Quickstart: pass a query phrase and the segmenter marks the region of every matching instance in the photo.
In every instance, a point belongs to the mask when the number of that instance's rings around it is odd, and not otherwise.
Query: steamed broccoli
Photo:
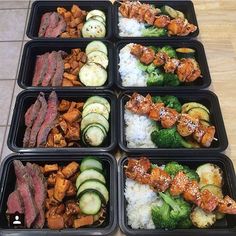
[[[187,218],[182,220],[178,223],[177,228],[182,229],[187,229],[191,228],[193,224],[192,223],[191,219],[188,217]]]
[[[200,178],[196,171],[191,169],[187,166],[183,166],[184,170],[183,168],[183,171],[187,176],[190,180],[196,180],[198,183],[200,180]]]
[[[177,75],[175,74],[169,73],[165,73],[164,76],[164,85],[167,86],[173,86],[175,87],[180,85],[180,82]]]
[[[174,49],[170,46],[167,45],[163,47],[158,51],[166,53],[170,58],[177,58],[177,55],[175,49]]]
[[[162,96],[162,100],[165,105],[166,106],[170,108],[172,108],[176,110],[177,112],[181,112],[182,108],[182,106],[177,97],[168,95],[163,97]]]
[[[156,66],[152,63],[148,65],[146,65],[142,63],[139,61],[137,63],[139,69],[148,73],[151,73],[156,70],[158,72],[160,71],[158,70],[157,70]]]
[[[162,103],[163,102],[161,96],[153,96],[152,99],[153,103]]]
[[[185,141],[179,134],[176,129],[176,127],[172,127],[174,128],[162,129],[156,132],[156,130],[151,133],[151,140],[160,148],[181,148],[183,147],[188,148],[192,148],[192,145]]]
[[[152,219],[156,227],[156,228],[169,229],[175,229],[178,224],[178,223],[184,219],[189,218],[189,217],[191,210],[190,204],[186,202],[180,197],[172,197],[168,192],[164,193],[159,193],[163,201],[163,205],[161,206],[154,205],[151,209]]]
[[[147,84],[147,86],[162,86],[163,84],[163,76],[162,74],[158,74],[158,72],[156,71],[154,71],[148,75]]]
[[[167,34],[167,30],[163,28],[158,28],[154,26],[153,26],[146,28],[142,30],[142,36],[145,37],[157,37],[166,36]]]

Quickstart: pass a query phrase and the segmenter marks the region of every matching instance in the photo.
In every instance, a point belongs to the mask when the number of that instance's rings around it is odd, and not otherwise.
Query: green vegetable
[[[177,97],[169,95],[165,95],[167,96],[162,97],[162,100],[165,105],[166,106],[170,108],[172,108],[176,110],[177,112],[181,112],[182,108],[182,106]]]
[[[164,76],[164,85],[167,86],[179,86],[180,84],[180,82],[177,75],[175,74],[169,73],[165,73]]]
[[[138,68],[143,71],[149,73],[151,73],[156,70],[158,72],[159,72],[161,71],[157,69],[153,63],[152,63],[148,65],[146,65],[142,63],[139,61],[137,63]]]
[[[196,171],[191,169],[187,166],[183,166],[184,170],[183,168],[183,171],[187,176],[190,180],[196,180],[198,183],[200,180],[200,178]]]
[[[188,217],[187,218],[182,220],[178,223],[177,228],[182,229],[187,229],[191,228],[193,224],[192,223],[191,219]]]
[[[192,148],[192,145],[185,141],[179,134],[176,129],[176,127],[172,127],[174,128],[162,129],[159,131],[153,131],[151,134],[151,140],[160,148],[183,148],[181,147],[188,148]]]
[[[148,75],[147,84],[148,87],[153,86],[162,86],[163,84],[163,76],[162,74],[158,74],[158,71],[154,71],[152,72]]]
[[[174,49],[170,46],[167,45],[163,47],[158,51],[161,52],[165,53],[171,58],[177,58],[177,55],[175,49]]]
[[[150,27],[149,27],[142,30],[142,36],[145,37],[157,37],[166,36],[167,34],[167,30],[163,28],[158,28],[154,26]]]
[[[162,103],[163,102],[161,96],[153,96],[152,99],[153,103]]]

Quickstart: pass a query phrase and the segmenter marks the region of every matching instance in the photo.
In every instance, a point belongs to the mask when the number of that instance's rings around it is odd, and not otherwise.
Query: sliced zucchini
[[[95,215],[100,211],[102,204],[101,200],[98,194],[94,191],[88,191],[84,193],[83,193],[79,200],[79,206],[82,212],[83,213],[89,215]]]
[[[206,185],[201,188],[201,192],[206,189],[216,196],[221,199],[223,199],[223,196],[222,189],[218,186],[211,184],[207,184],[209,185]]]
[[[177,18],[178,16],[178,14],[176,10],[169,6],[165,5],[162,7],[161,8],[161,12],[164,14],[168,15],[172,18]]]
[[[93,103],[98,103],[103,104],[107,109],[109,113],[110,111],[110,104],[107,99],[104,98],[100,96],[93,96],[89,98],[88,98],[85,103],[83,107],[84,110],[88,105],[89,105]]]
[[[93,169],[98,171],[101,172],[103,171],[103,168],[101,163],[98,159],[98,158],[91,156],[87,156],[89,157],[84,158],[81,163],[80,167],[80,171],[83,172],[83,171]]]
[[[94,16],[93,16],[90,18],[88,19],[93,19],[99,21],[105,25],[106,23],[104,19],[105,18],[103,18],[100,16],[96,16],[98,15]]]
[[[193,108],[189,110],[188,111],[187,113],[192,117],[198,119],[204,120],[208,122],[210,121],[210,117],[208,112],[204,109],[200,107],[196,108]]]
[[[88,105],[83,109],[82,116],[83,117],[84,117],[90,113],[92,112],[93,113],[97,113],[103,115],[108,121],[109,117],[109,112],[106,107],[106,106],[100,103],[93,103]]]
[[[109,123],[107,119],[102,115],[97,113],[90,113],[84,117],[81,122],[81,130],[83,131],[88,125],[93,124],[101,124],[105,129],[107,133],[109,130]]]
[[[198,167],[196,171],[198,174],[200,178],[200,180],[199,184],[200,188],[201,188],[206,185],[212,184],[218,186],[218,187],[222,187],[223,183],[223,173],[221,169],[216,165],[211,163],[207,163]]]
[[[77,197],[80,198],[83,192],[83,191],[88,190],[96,190],[101,194],[103,199],[101,200],[107,203],[109,199],[109,194],[107,189],[105,185],[100,182],[96,180],[88,180],[84,182],[79,188],[77,192]]]
[[[177,48],[176,51],[177,55],[179,59],[186,58],[194,58],[195,56],[195,50],[191,48]]]
[[[95,63],[100,65],[105,69],[107,68],[109,60],[108,62],[108,58],[106,54],[100,51],[92,51],[94,52],[90,52],[88,55],[87,53],[88,63]]]
[[[205,126],[210,126],[211,125],[208,121],[201,119],[199,120],[200,124],[201,124]]]
[[[105,25],[101,22],[97,20],[93,19],[89,19],[91,20],[86,21],[82,29],[82,34],[84,38],[88,38],[101,37],[105,37],[106,33],[106,29]]]
[[[183,19],[184,21],[185,17],[185,16],[183,12],[176,10],[175,10],[177,14],[177,17]]]
[[[99,127],[104,133],[106,137],[106,135],[107,133],[105,128],[100,124],[96,124],[94,123],[89,125],[83,130],[82,134],[84,135],[85,133],[90,127],[95,126]]]
[[[87,64],[86,64],[80,69],[79,76],[80,81],[86,86],[100,86],[104,85],[107,80],[107,71],[101,66],[97,64],[93,63],[89,63]]]
[[[88,128],[86,128],[83,134],[83,138],[82,139],[84,143],[90,146],[97,147],[101,145],[104,141],[107,135],[106,134],[99,126],[95,125],[92,125]]]
[[[91,42],[87,45],[87,46],[85,50],[86,54],[88,54],[94,51],[100,51],[106,54],[107,55],[108,55],[108,51],[106,46],[103,42],[99,41],[93,41]]]
[[[189,110],[193,108],[197,108],[200,107],[204,109],[210,114],[210,112],[208,108],[200,103],[194,102],[188,102],[190,103],[186,103],[182,105],[182,113],[187,113],[188,111]]]
[[[106,181],[103,175],[99,172],[93,169],[89,169],[84,171],[77,177],[76,182],[76,188],[78,189],[80,186],[82,184],[87,180],[91,179],[96,180],[98,180],[103,183],[106,184]]]
[[[106,16],[104,12],[100,10],[94,9],[96,10],[93,10],[89,11],[86,17],[86,21],[95,16],[101,16],[99,17],[103,18],[104,23],[106,20]]]

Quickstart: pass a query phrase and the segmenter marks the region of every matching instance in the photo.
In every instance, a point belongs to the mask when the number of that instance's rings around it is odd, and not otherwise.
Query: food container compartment
[[[5,158],[1,166],[1,186],[0,209],[0,234],[3,235],[26,235],[26,236],[34,234],[47,235],[91,235],[108,235],[112,233],[116,229],[117,225],[117,184],[116,186],[117,178],[117,164],[115,158],[111,155],[106,153],[100,154],[93,154],[89,153],[83,154],[79,153],[73,154],[64,154],[60,153],[48,154],[34,154],[13,154]],[[60,165],[64,165],[68,164],[73,161],[79,162],[80,163],[83,158],[89,155],[93,155],[101,159],[103,165],[106,172],[106,176],[107,184],[109,192],[108,215],[105,221],[101,226],[97,227],[90,227],[75,229],[51,230],[45,227],[42,229],[17,229],[9,228],[5,213],[7,209],[7,200],[10,193],[14,190],[16,178],[13,164],[13,160],[21,160],[23,164],[30,162],[42,165],[47,163],[52,164],[58,163]]]
[[[75,4],[79,6],[82,10],[84,10],[88,11],[96,9],[100,10],[104,12],[106,16],[106,36],[103,38],[107,38],[107,39],[111,37],[112,29],[111,21],[112,13],[112,6],[111,2],[107,1],[54,1],[37,1],[32,4],[30,16],[28,25],[26,33],[29,38],[34,39],[54,39],[56,38],[44,38],[38,37],[38,33],[42,15],[47,12],[54,11],[56,11],[57,7],[63,7],[67,9],[68,10],[70,10],[73,4]],[[69,39],[72,40],[90,40],[93,38],[75,38],[73,39]],[[59,40],[63,40],[65,39],[59,38],[56,39]]]
[[[121,149],[128,153],[145,153],[149,154],[153,153],[158,154],[171,153],[176,155],[176,156],[180,155],[185,154],[197,155],[201,153],[205,153],[207,154],[215,152],[221,152],[226,149],[228,145],[228,141],[223,120],[219,103],[217,96],[213,92],[209,91],[195,91],[194,93],[185,91],[172,91],[166,92],[162,91],[158,92],[149,92],[150,96],[160,96],[171,95],[176,96],[179,100],[181,104],[188,102],[197,102],[201,103],[207,107],[210,111],[211,123],[215,126],[216,130],[215,137],[218,140],[214,140],[209,148],[147,148],[128,148],[125,136],[124,108],[125,104],[129,99],[128,95],[132,95],[134,91],[128,91],[121,94],[118,101],[120,114],[119,117],[118,127],[119,133],[118,132],[119,137],[118,141]],[[146,96],[148,92],[140,92],[139,94]]]
[[[119,5],[120,7],[119,1],[116,1],[114,5],[114,18],[115,16],[114,23],[114,34],[117,39],[138,39],[142,38],[159,40],[166,39],[182,39],[180,40],[195,38],[198,36],[199,32],[199,28],[194,8],[192,1],[184,1],[180,0],[182,1],[139,1],[142,3],[146,3],[154,5],[159,8],[163,6],[163,5],[167,5],[171,7],[184,13],[189,22],[190,23],[195,25],[198,27],[196,31],[186,36],[175,36],[167,37],[169,36],[155,37],[123,37],[119,35],[119,29],[118,25],[119,21],[118,11]]]
[[[115,64],[116,66],[115,70],[116,72],[116,77],[115,82],[117,87],[122,90],[127,90],[132,89],[144,91],[151,91],[149,90],[158,91],[166,91],[172,89],[176,90],[180,90],[184,89],[187,90],[200,89],[207,88],[211,83],[211,78],[206,57],[205,51],[203,46],[201,42],[194,40],[180,40],[182,41],[174,40],[164,40],[160,41],[144,40],[136,40],[125,40],[116,44],[115,58],[116,60]],[[162,47],[168,45],[174,48],[174,49],[178,48],[183,47],[191,48],[195,50],[195,58],[199,65],[202,74],[202,78],[199,78],[193,82],[174,87],[169,86],[137,87],[127,87],[122,85],[121,77],[119,71],[119,66],[120,60],[119,55],[120,51],[124,46],[130,43],[135,43],[140,44],[146,46],[151,46]]]
[[[158,229],[152,230],[154,229],[132,229],[128,224],[126,209],[127,203],[124,194],[125,182],[125,178],[124,167],[127,163],[127,157],[123,157],[125,158],[120,159],[118,165],[118,194],[119,216],[119,225],[122,231],[127,235],[158,235],[162,236],[177,235],[192,235],[196,236],[201,235],[235,235],[236,231],[236,215],[228,215],[223,219],[216,222],[211,228],[207,229],[199,229],[195,228],[187,229],[163,230]],[[198,167],[199,165],[204,164],[209,162],[217,165],[223,170],[224,174],[224,180],[223,193],[230,196],[235,199],[236,197],[236,180],[235,173],[232,162],[228,157],[222,154],[215,154],[210,156],[202,155],[197,157],[191,156],[183,156],[179,157],[177,161],[182,164],[186,165],[193,169]],[[160,165],[165,164],[173,160],[177,160],[175,155],[161,156],[146,155],[152,163]],[[141,157],[140,155],[136,156],[133,154],[127,156],[129,157]]]
[[[40,90],[43,89],[50,89],[53,87],[42,87],[32,86],[32,82],[34,74],[36,59],[36,55],[41,55],[47,52],[57,51],[62,50],[70,54],[72,48],[80,48],[84,51],[89,41],[82,41],[78,42],[67,40],[62,41],[52,40],[39,40],[35,41],[33,40],[25,44],[22,58],[25,60],[22,60],[18,77],[18,84],[21,88],[26,89]],[[114,79],[113,78],[113,45],[109,41],[101,40],[104,44],[105,43],[108,49],[108,54],[109,64],[106,70],[108,75],[107,82],[102,86],[98,87],[92,87],[88,86],[78,87],[80,86],[68,87],[72,90],[84,90],[99,89],[103,89],[110,88],[113,84]],[[69,88],[67,87],[56,87],[59,88]]]
[[[110,126],[107,138],[105,143],[100,147],[89,147],[57,148],[23,148],[23,139],[26,126],[24,122],[24,115],[27,110],[30,106],[36,99],[39,93],[31,90],[27,90],[22,92],[17,96],[13,114],[12,121],[9,133],[8,140],[8,146],[12,151],[17,152],[78,152],[76,153],[85,152],[112,151],[116,146],[116,120],[115,116],[116,110],[116,97],[114,93],[109,91],[105,90],[101,92],[94,90],[90,92],[78,92],[69,90],[65,91],[61,90],[55,90],[58,96],[58,100],[65,99],[72,101],[84,101],[88,98],[94,95],[102,96],[107,99],[110,103],[111,107],[109,122]],[[44,90],[46,101],[51,91],[45,91]]]

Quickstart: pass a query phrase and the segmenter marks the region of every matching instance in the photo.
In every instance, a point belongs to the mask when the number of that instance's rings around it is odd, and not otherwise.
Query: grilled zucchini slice
[[[89,114],[90,113],[97,113],[103,115],[108,121],[109,117],[109,112],[106,107],[106,106],[100,103],[92,103],[88,105],[83,109],[82,116],[82,118]]]
[[[103,168],[101,163],[98,159],[98,158],[92,156],[88,156],[84,158],[81,163],[80,167],[80,171],[83,172],[83,171],[93,169],[98,171],[101,172],[103,171]]]
[[[182,105],[182,113],[187,113],[190,109],[194,108],[198,108],[199,107],[205,109],[210,115],[210,112],[208,108],[200,103],[194,102],[188,102],[190,103],[186,103]]]
[[[200,120],[204,120],[208,122],[210,121],[210,117],[208,112],[204,109],[200,107],[196,108],[193,108],[189,110],[188,111],[187,113],[192,117]]]
[[[101,17],[105,23],[106,19],[106,16],[104,12],[100,10],[94,9],[96,10],[93,10],[89,11],[86,17],[86,21],[87,21],[91,18],[97,16]]]
[[[93,125],[89,125],[91,126],[87,127],[83,133],[83,135],[82,139],[84,143],[90,146],[96,147],[101,145],[104,141],[107,135],[106,134],[101,127],[95,124]]]
[[[104,98],[100,96],[91,96],[93,97],[89,97],[86,101],[83,107],[84,110],[89,104],[95,103],[99,103],[103,104],[107,109],[109,113],[111,108],[110,105],[110,104],[107,99]]]
[[[94,52],[90,52],[88,55],[87,53],[88,63],[95,63],[100,65],[105,69],[107,68],[109,60],[108,62],[108,58],[106,54],[100,51],[92,51]]]
[[[86,21],[82,29],[82,36],[85,38],[103,37],[105,37],[106,33],[106,29],[105,24],[97,20],[93,19],[88,19],[90,20]]]
[[[105,53],[107,55],[108,55],[108,51],[106,46],[103,42],[99,41],[93,41],[91,42],[87,45],[85,50],[86,54],[88,54],[94,51],[99,51]]]

